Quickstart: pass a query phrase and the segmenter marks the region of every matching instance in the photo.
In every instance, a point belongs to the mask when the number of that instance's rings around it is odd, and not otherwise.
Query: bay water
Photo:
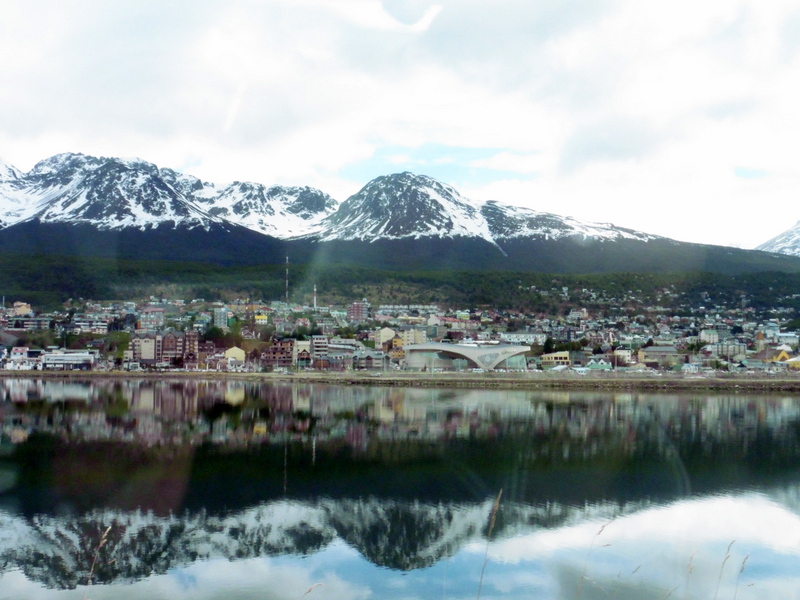
[[[198,599],[535,598],[539,599],[800,598],[800,402],[792,395],[594,393],[342,386],[177,379],[0,379],[0,599]]]

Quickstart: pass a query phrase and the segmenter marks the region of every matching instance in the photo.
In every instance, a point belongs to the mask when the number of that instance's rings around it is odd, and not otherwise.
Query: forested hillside
[[[605,306],[658,307],[674,311],[703,306],[710,310],[716,306],[746,306],[762,311],[782,307],[790,310],[800,308],[800,274],[754,273],[734,276],[706,273],[645,274],[635,273],[593,274],[588,275],[499,272],[492,273],[420,271],[408,272],[386,271],[362,268],[306,264],[289,266],[290,301],[294,304],[311,304],[316,284],[319,304],[343,304],[365,297],[373,304],[433,303],[448,306],[512,309],[530,312],[557,313],[571,306],[584,306],[601,309]],[[23,300],[42,308],[58,304],[69,298],[104,299],[140,299],[151,295],[170,298],[220,300],[246,299],[281,300],[285,298],[285,266],[224,267],[198,263],[163,261],[129,261],[42,256],[31,257],[0,255],[0,279],[6,301]]]

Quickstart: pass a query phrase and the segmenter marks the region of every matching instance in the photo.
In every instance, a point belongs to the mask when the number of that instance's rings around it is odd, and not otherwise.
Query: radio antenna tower
[[[286,262],[285,283],[285,300],[288,307],[289,301],[289,258],[287,254],[286,258]]]

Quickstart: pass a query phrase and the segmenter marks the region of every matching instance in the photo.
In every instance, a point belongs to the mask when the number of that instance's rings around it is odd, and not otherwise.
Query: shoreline
[[[707,391],[724,391],[740,393],[800,392],[800,376],[792,377],[785,374],[756,376],[734,373],[703,377],[666,374],[660,376],[604,373],[580,375],[535,373],[439,373],[431,374],[404,372],[307,372],[292,374],[212,372],[146,372],[134,373],[119,371],[104,372],[96,371],[0,371],[0,379],[41,379],[68,380],[117,379],[151,379],[155,380],[184,379],[228,380],[258,383],[313,383],[331,385],[355,385],[381,387],[396,387],[537,390],[580,390],[587,391],[610,390],[632,390],[668,392]]]

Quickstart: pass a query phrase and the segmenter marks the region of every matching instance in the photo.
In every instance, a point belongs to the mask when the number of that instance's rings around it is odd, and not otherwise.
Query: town
[[[752,309],[744,295],[722,305],[704,293],[708,306],[685,302],[669,287],[643,299],[633,290],[614,298],[592,289],[572,289],[554,284],[552,288],[535,290],[536,295],[558,300],[558,311],[532,313],[507,309],[448,307],[431,304],[372,304],[365,297],[340,306],[321,306],[315,293],[308,304],[293,304],[285,300],[263,301],[236,299],[228,302],[150,297],[137,301],[67,300],[60,311],[42,312],[19,299],[0,312],[0,363],[5,371],[40,370],[261,372],[417,370],[443,372],[534,371],[631,371],[697,373],[718,371],[765,372],[800,370],[798,322],[792,319],[796,309],[777,306],[768,311]],[[797,297],[776,299],[791,307]]]

